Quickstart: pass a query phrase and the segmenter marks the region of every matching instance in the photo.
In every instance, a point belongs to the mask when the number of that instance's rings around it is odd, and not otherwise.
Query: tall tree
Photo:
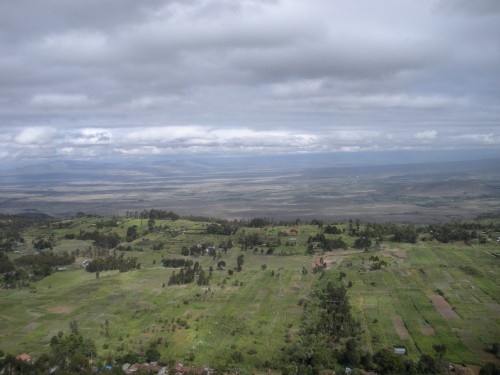
[[[242,267],[244,263],[244,255],[242,254],[237,257],[237,269],[239,273],[242,269]]]

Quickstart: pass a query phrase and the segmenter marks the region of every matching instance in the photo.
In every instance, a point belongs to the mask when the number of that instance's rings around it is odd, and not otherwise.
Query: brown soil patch
[[[40,325],[40,323],[34,322],[32,322],[22,328],[21,331],[23,334],[27,334],[34,330],[35,329]]]
[[[448,319],[455,318],[459,318],[458,314],[453,310],[451,305],[440,295],[431,295],[430,298],[433,303],[437,309],[443,317]]]
[[[400,316],[392,316],[391,319],[394,328],[396,332],[401,340],[409,340],[411,337],[404,324],[404,322]]]
[[[358,250],[333,250],[332,252],[319,256],[315,256],[313,259],[312,264],[313,268],[316,264],[320,264],[320,258],[323,258],[324,263],[326,263],[328,268],[329,264],[334,264],[337,262],[342,260],[342,258],[348,255],[358,252],[361,252]]]
[[[389,252],[391,256],[392,256],[399,259],[406,259],[408,258],[406,252],[401,250],[397,251],[393,251]]]
[[[66,305],[61,305],[56,307],[50,308],[48,310],[49,312],[55,314],[67,314],[72,312],[73,311],[73,307]]]
[[[432,326],[423,326],[425,327],[421,327],[421,331],[424,336],[434,336],[435,334],[435,332]]]

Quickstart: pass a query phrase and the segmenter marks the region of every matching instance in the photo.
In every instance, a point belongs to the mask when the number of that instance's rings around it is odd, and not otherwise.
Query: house
[[[462,375],[467,375],[471,374],[471,370],[467,367],[466,367],[456,364],[449,363],[449,370],[454,373]]]
[[[126,374],[131,375],[135,374],[137,371],[142,370],[147,372],[151,374],[163,375],[167,375],[172,373],[176,375],[196,374],[203,375],[213,375],[214,370],[206,366],[200,366],[196,367],[192,366],[184,366],[181,362],[176,363],[174,367],[170,368],[167,366],[160,366],[155,362],[150,363],[138,364],[125,364],[121,367]]]
[[[406,353],[406,348],[404,347],[394,347],[394,354],[399,355],[405,355]]]
[[[138,371],[141,370],[152,373],[158,373],[161,369],[162,367],[156,364],[154,364],[146,363],[142,364],[137,363],[130,366],[126,369],[125,370],[122,366],[123,371],[127,374],[133,374]]]
[[[27,363],[31,363],[31,355],[27,353],[22,353],[17,356],[16,359],[23,361]]]

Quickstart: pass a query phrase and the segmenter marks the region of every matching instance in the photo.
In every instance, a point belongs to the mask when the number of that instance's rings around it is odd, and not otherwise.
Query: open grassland
[[[446,344],[447,350],[444,359],[453,362],[479,365],[497,359],[484,348],[500,340],[500,310],[499,259],[491,254],[500,252],[497,242],[465,244],[461,242],[443,244],[423,237],[415,244],[400,244],[384,241],[366,251],[352,249],[354,239],[345,232],[340,235],[349,246],[348,250],[336,250],[326,253],[317,248],[314,254],[306,255],[307,239],[323,230],[316,225],[297,225],[297,233],[288,226],[268,226],[264,228],[241,228],[232,235],[207,234],[207,223],[184,220],[155,220],[155,231],[147,231],[148,220],[116,218],[117,226],[100,228],[103,233],[115,233],[125,239],[128,227],[136,225],[140,236],[129,244],[133,250],[124,252],[125,256],[137,257],[142,268],[126,272],[102,271],[98,278],[81,267],[84,256],[77,257],[76,264],[63,272],[57,272],[22,289],[0,289],[0,349],[12,353],[28,352],[38,355],[48,350],[51,337],[62,331],[68,331],[69,322],[75,320],[83,333],[96,341],[99,358],[122,356],[130,352],[142,353],[155,342],[164,360],[181,360],[189,363],[262,369],[275,365],[287,343],[298,339],[303,311],[302,304],[318,286],[330,281],[346,285],[355,317],[362,325],[362,350],[373,353],[384,347],[405,346],[411,358],[416,359],[423,353],[433,354],[433,344]],[[192,285],[167,286],[170,275],[179,270],[162,267],[161,258],[181,258],[181,248],[204,243],[219,244],[230,239],[236,245],[216,258],[207,255],[183,258],[197,260],[206,272],[213,267],[209,286]],[[95,230],[103,219],[86,217],[72,220],[61,229],[56,226],[31,227],[24,232],[26,243],[18,247],[20,254],[9,254],[12,259],[33,251],[30,241],[40,236],[57,238],[54,253],[83,251],[92,247],[92,241],[65,239],[65,235]],[[262,238],[282,236],[272,255],[266,255],[268,245],[260,244],[243,252],[237,240],[243,234],[258,233]],[[236,267],[238,256],[244,254],[243,270],[229,275],[228,270]],[[324,274],[311,272],[321,257],[327,266]],[[373,270],[373,255],[387,263],[382,269]],[[223,271],[216,268],[220,258],[228,264]],[[152,249],[158,242],[164,245],[160,251]],[[346,229],[347,224],[340,224],[339,229]],[[339,281],[341,271],[347,275]]]

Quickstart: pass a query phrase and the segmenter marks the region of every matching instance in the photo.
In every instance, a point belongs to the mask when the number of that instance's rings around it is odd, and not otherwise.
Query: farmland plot
[[[500,306],[497,300],[500,290],[495,274],[499,270],[496,259],[479,247],[458,245],[441,245],[435,246],[428,244],[406,248],[405,257],[401,256],[401,250],[383,250],[379,253],[393,255],[393,260],[382,270],[370,271],[369,254],[353,256],[352,267],[339,266],[348,274],[346,280],[352,281],[354,285],[350,290],[353,300],[359,302],[354,305],[367,328],[365,336],[369,348],[373,351],[389,346],[403,346],[407,348],[410,356],[416,358],[422,353],[433,353],[432,344],[443,343],[448,347],[446,359],[457,362],[478,363],[482,360],[495,360],[492,356],[483,349],[500,338],[500,327],[494,317],[498,317]],[[472,275],[470,269],[477,269],[477,273]]]

